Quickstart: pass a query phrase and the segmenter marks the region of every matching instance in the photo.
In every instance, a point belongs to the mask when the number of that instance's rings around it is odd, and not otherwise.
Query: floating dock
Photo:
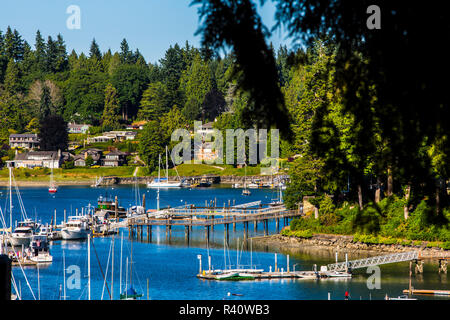
[[[410,293],[414,295],[437,295],[450,296],[450,290],[434,290],[416,289],[412,289],[411,291],[408,289],[404,289],[403,292],[404,294],[408,294]]]
[[[351,274],[342,272],[342,273],[321,272],[309,271],[281,272],[280,271],[274,272],[252,272],[252,270],[246,270],[233,272],[233,271],[224,270],[224,272],[210,271],[205,270],[201,273],[197,275],[198,278],[208,280],[227,281],[253,280],[276,279],[291,279],[310,280],[314,280],[332,278],[344,278],[346,279],[351,278]],[[229,276],[223,276],[228,273]]]

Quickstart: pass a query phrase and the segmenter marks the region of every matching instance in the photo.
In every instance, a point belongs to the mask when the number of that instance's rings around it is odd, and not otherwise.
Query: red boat
[[[51,187],[48,189],[49,193],[56,193],[57,192],[57,188],[55,187]]]
[[[50,183],[49,190],[48,188],[49,193],[55,193],[57,192],[57,188],[54,181],[53,172],[53,167],[51,170]]]

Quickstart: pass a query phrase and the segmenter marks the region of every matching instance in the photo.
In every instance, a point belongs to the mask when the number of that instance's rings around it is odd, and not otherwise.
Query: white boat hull
[[[25,245],[23,246],[28,247],[30,243],[31,239],[31,235],[30,237],[17,237],[11,236],[10,239],[12,246],[20,246]]]
[[[53,259],[51,255],[37,255],[39,256],[34,256],[29,259],[31,260],[38,263],[49,263],[53,261]]]
[[[70,240],[85,239],[88,237],[89,231],[87,230],[80,229],[76,228],[72,229],[73,228],[69,228],[65,229],[62,229],[61,231],[61,235],[64,240]]]
[[[167,182],[161,183],[154,183],[152,182],[147,185],[148,188],[178,188],[182,187],[182,186],[181,182],[175,182],[171,183]]]

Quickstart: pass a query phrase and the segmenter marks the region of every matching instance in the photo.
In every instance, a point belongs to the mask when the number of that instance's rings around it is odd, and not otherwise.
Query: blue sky
[[[186,40],[198,47],[200,43],[200,36],[193,36],[199,25],[199,19],[196,7],[189,7],[190,0],[68,0],[15,0],[13,1],[3,1],[0,13],[0,30],[5,31],[8,25],[18,30],[22,36],[30,45],[34,47],[36,30],[40,30],[45,39],[50,35],[55,38],[59,32],[64,37],[69,54],[74,48],[78,53],[83,52],[87,53],[91,42],[94,36],[103,53],[109,49],[115,51],[119,50],[121,39],[126,38],[132,50],[138,48],[148,62],[156,62],[163,56],[166,49],[177,42],[183,46]],[[80,7],[81,13],[81,30],[71,30],[66,27],[66,22],[70,15],[65,12],[70,5],[76,5]],[[269,0],[259,11],[266,26],[270,28],[274,25],[274,8]],[[280,44],[290,44],[280,32],[276,32],[270,40],[277,49]]]

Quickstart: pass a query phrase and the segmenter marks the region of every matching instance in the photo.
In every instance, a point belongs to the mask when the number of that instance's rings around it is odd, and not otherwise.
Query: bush
[[[74,161],[67,161],[63,163],[62,166],[63,169],[72,169],[76,166],[74,166]]]
[[[285,229],[280,233],[284,236],[290,236],[300,238],[309,238],[313,237],[313,233],[309,230],[302,230],[294,231],[287,229]]]
[[[445,250],[450,250],[450,241],[447,241],[442,243],[438,246],[441,248]]]
[[[325,196],[323,200],[320,202],[319,207],[319,219],[322,224],[327,226],[334,225],[340,220],[340,218],[337,214],[336,212],[336,208],[331,199],[331,197],[327,196]]]

